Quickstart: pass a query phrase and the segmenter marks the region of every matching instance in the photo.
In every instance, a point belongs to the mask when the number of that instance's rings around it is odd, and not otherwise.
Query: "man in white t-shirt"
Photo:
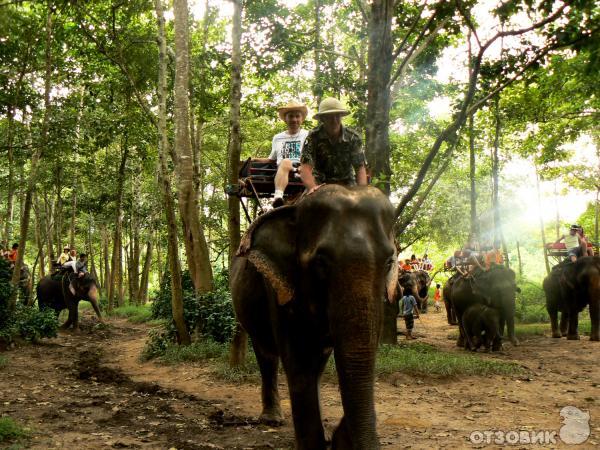
[[[273,207],[278,207],[284,205],[283,194],[288,184],[288,180],[290,172],[296,171],[300,164],[300,159],[303,146],[308,134],[308,130],[300,128],[307,115],[308,111],[307,105],[293,101],[277,109],[278,115],[287,124],[287,130],[277,134],[273,137],[272,144],[272,150],[268,160],[271,161],[276,161],[278,167],[275,179],[275,190],[273,202]]]

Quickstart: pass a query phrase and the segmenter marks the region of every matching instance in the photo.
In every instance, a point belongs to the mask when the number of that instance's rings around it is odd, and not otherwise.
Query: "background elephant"
[[[428,290],[431,283],[431,279],[428,273],[423,270],[404,272],[402,272],[399,276],[398,282],[405,296],[409,294],[414,296],[420,311],[426,313],[428,308]]]
[[[579,258],[575,263],[566,263],[556,266],[544,280],[543,285],[546,296],[546,306],[551,320],[552,336],[558,338],[566,335],[568,339],[579,339],[578,326],[578,315],[589,304],[591,327],[590,341],[600,341],[600,256]],[[558,323],[558,311],[561,311],[560,329]]]
[[[71,326],[78,331],[78,305],[80,300],[86,300],[91,303],[98,318],[102,323],[102,319],[98,303],[98,291],[95,279],[91,275],[86,274],[82,277],[78,277],[74,274],[69,273],[65,274],[52,276],[47,276],[40,280],[36,289],[38,301],[38,305],[40,309],[49,308],[54,309],[58,315],[63,309],[68,308],[69,313],[66,321],[61,328],[67,328]],[[75,294],[74,296],[69,288],[70,279],[72,281]]]
[[[465,349],[476,351],[482,344],[487,351],[491,348],[498,347],[500,338],[499,329],[499,317],[497,309],[481,304],[473,304],[467,308],[462,317],[462,324],[465,334]]]
[[[504,335],[504,327],[506,323],[508,337],[514,345],[519,345],[514,330],[515,296],[518,289],[516,285],[515,274],[512,270],[502,266],[493,266],[489,271],[477,271],[468,277],[457,277],[451,286],[451,301],[456,313],[459,324],[460,333],[457,343],[460,347],[464,345],[464,331],[462,327],[462,316],[468,307],[474,304],[482,304],[493,307],[498,311],[500,336]],[[501,338],[493,345],[492,350],[500,350]]]
[[[443,299],[446,311],[448,324],[453,325],[458,325],[458,320],[456,316],[456,312],[452,303],[452,285],[456,279],[461,275],[456,272],[448,279],[444,285],[443,290]]]
[[[297,449],[326,449],[326,444],[320,411],[319,382],[324,367],[333,349],[344,414],[332,437],[333,448],[356,449],[378,449],[374,403],[374,367],[382,320],[383,303],[387,286],[388,299],[395,298],[397,266],[392,228],[394,216],[390,201],[374,187],[358,187],[348,188],[337,185],[326,185],[296,204],[279,208],[259,217],[252,225],[244,237],[237,256],[233,258],[231,276],[231,292],[237,319],[251,337],[262,378],[262,421],[277,422],[282,420],[277,383],[277,366],[281,358],[288,382]]]

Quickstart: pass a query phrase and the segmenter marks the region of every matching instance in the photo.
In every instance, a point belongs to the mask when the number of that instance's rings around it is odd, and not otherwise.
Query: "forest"
[[[325,448],[325,439],[337,448],[473,446],[473,430],[520,430],[510,411],[518,401],[534,430],[558,429],[558,408],[551,421],[536,403],[540,397],[558,407],[572,405],[597,418],[600,380],[594,366],[600,307],[600,234],[600,6],[594,1],[507,0],[503,1],[305,0],[0,0],[0,374],[7,400],[0,409],[0,444],[38,448],[292,448]],[[415,316],[415,341],[405,343],[403,318],[384,301],[382,343],[372,367],[377,384],[371,419],[354,414],[343,366],[347,345],[332,343],[335,362],[321,362],[326,439],[301,419],[293,388],[295,366],[280,353],[290,392],[282,386],[282,407],[260,409],[260,386],[273,382],[277,406],[277,364],[261,354],[259,341],[232,306],[241,285],[262,293],[255,285],[240,283],[235,261],[265,240],[282,253],[290,239],[263,235],[267,220],[288,214],[293,208],[271,210],[271,196],[258,199],[228,195],[239,185],[241,161],[270,157],[273,136],[287,129],[281,107],[293,101],[308,106],[301,128],[311,130],[321,124],[319,104],[332,96],[348,109],[342,123],[361,137],[370,185],[388,206],[395,261],[427,255],[433,263],[425,284],[423,317]],[[474,241],[483,248],[498,245],[504,269],[513,273],[512,311],[502,351],[471,354],[453,344],[464,337],[460,301],[454,306],[460,327],[434,305],[436,285],[445,298],[455,278],[447,260]],[[579,225],[596,266],[586,303],[568,317],[563,309],[559,333],[548,284],[560,259],[552,244],[568,235],[572,224]],[[42,305],[46,280],[56,275],[58,259],[85,254],[91,283],[74,292],[83,281],[59,282],[55,297],[80,296],[59,316]],[[277,308],[292,309],[281,296],[287,280],[278,284],[249,256],[277,298]],[[416,418],[405,423],[392,411],[406,389]],[[61,406],[51,390],[62,382],[56,371],[69,373]],[[310,203],[297,203],[309,230],[322,216],[308,222]],[[466,409],[460,420],[452,421],[447,406]],[[378,438],[369,437],[362,425],[376,421]],[[35,362],[48,378],[36,380],[29,367]],[[426,418],[426,396],[434,396],[433,417]],[[346,277],[331,289],[349,293]],[[340,313],[357,331],[362,325]],[[586,444],[600,439],[596,427]],[[59,330],[59,324],[74,325],[75,331]],[[462,395],[473,384],[481,389]],[[486,389],[499,394],[486,399]]]

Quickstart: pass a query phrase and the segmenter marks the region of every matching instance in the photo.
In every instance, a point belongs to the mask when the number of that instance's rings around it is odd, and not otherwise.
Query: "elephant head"
[[[89,301],[94,309],[94,310],[100,321],[102,321],[102,319],[98,304],[99,298],[98,286],[95,279],[88,273],[80,277],[75,277],[72,282],[75,293],[75,298]]]
[[[392,228],[395,214],[389,200],[377,189],[370,187],[357,187],[349,189],[338,185],[326,185],[295,205],[282,207],[262,216],[253,223],[241,244],[238,255],[246,256],[267,281],[275,293],[279,308],[284,308],[300,320],[307,319],[316,329],[303,331],[321,335],[333,346],[345,416],[332,439],[342,448],[376,448],[377,444],[373,391],[375,358],[381,328],[383,304],[387,289],[388,298],[393,297],[397,282],[395,276],[397,263]]]
[[[485,304],[497,309],[500,314],[500,331],[502,335],[504,324],[506,322],[509,337],[514,345],[519,344],[514,334],[515,297],[516,293],[521,291],[516,284],[516,277],[514,271],[503,266],[493,266],[490,270],[478,273],[472,285],[473,293],[477,296],[483,298]]]

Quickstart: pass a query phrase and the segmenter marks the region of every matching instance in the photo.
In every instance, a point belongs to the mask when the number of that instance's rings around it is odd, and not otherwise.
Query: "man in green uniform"
[[[367,185],[366,161],[362,145],[362,139],[358,133],[342,125],[342,117],[350,113],[340,101],[334,98],[325,98],[321,102],[317,113],[314,117],[320,121],[319,126],[310,132],[304,145],[301,158],[301,178],[309,192],[313,190],[319,185],[325,183],[330,183],[348,185]]]

